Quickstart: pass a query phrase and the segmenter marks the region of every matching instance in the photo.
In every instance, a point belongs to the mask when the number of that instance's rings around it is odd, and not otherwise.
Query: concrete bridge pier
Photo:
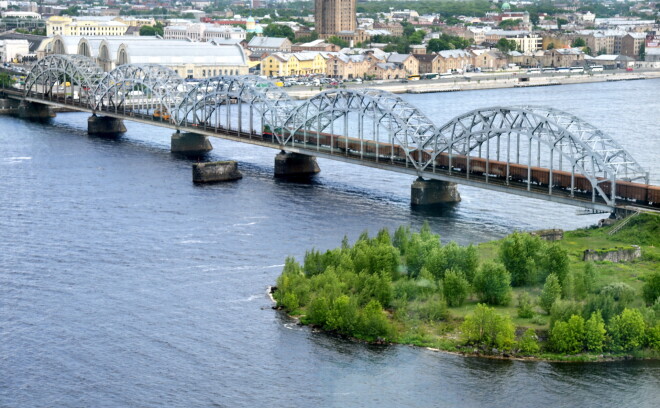
[[[19,118],[20,117],[24,119],[35,120],[45,120],[53,118],[56,116],[50,106],[43,104],[28,102],[23,101],[19,106],[18,109]]]
[[[316,160],[316,157],[297,153],[289,153],[282,151],[275,156],[274,173],[275,177],[289,178],[304,177],[308,177],[321,172]]]
[[[212,150],[213,148],[207,136],[195,133],[176,131],[171,138],[171,152],[189,155],[199,155],[204,154]]]
[[[126,132],[126,128],[123,122],[123,120],[115,118],[103,116],[96,116],[95,114],[88,118],[88,134],[92,135],[107,136],[112,136]]]
[[[446,204],[456,203],[462,201],[456,183],[437,180],[425,180],[420,177],[414,181],[411,187],[411,204],[415,207],[423,207]]]

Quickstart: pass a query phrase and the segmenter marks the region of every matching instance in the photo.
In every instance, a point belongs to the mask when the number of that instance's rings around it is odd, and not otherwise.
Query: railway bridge
[[[124,119],[173,129],[172,152],[199,154],[212,149],[207,137],[215,137],[273,148],[282,151],[275,158],[275,175],[290,176],[318,173],[315,157],[319,157],[408,174],[417,178],[412,187],[412,204],[427,205],[461,200],[455,185],[461,184],[577,206],[596,211],[660,211],[660,187],[649,185],[649,173],[609,135],[569,113],[545,107],[527,106],[502,106],[479,109],[465,113],[442,125],[437,125],[421,111],[394,94],[374,89],[347,90],[339,89],[328,90],[300,103],[292,101],[286,92],[271,82],[255,76],[217,76],[189,84],[168,67],[152,64],[127,64],[105,73],[92,59],[79,55],[51,55],[37,62],[27,76],[23,89],[4,88],[4,96],[20,103],[18,110],[22,117],[35,119],[52,117],[52,107],[92,113],[87,126],[90,133],[115,134],[125,131]]]

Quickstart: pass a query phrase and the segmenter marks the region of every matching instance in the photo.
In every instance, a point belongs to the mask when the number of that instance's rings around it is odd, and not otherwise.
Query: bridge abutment
[[[297,153],[288,153],[283,151],[275,156],[274,175],[277,177],[287,178],[304,177],[308,177],[316,174],[320,172],[320,169],[317,163],[316,157]]]
[[[35,120],[45,120],[53,118],[56,116],[51,107],[47,105],[43,104],[36,103],[30,102],[24,102],[19,105],[18,110],[19,117],[24,119]]]
[[[126,132],[126,128],[123,122],[123,120],[110,117],[93,115],[88,118],[88,134],[92,135],[107,136],[112,136]]]
[[[195,133],[185,132],[177,132],[171,135],[171,152],[190,155],[198,155],[206,153],[212,150],[213,148],[207,136]]]
[[[455,203],[460,202],[461,198],[456,183],[437,180],[424,180],[421,177],[414,181],[411,187],[411,204],[416,207],[421,207]]]

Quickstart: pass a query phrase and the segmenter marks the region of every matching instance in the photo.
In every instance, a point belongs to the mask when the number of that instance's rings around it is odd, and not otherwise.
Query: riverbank
[[[340,248],[325,253],[307,252],[303,265],[289,258],[271,298],[300,324],[362,341],[379,344],[404,344],[463,355],[493,358],[562,362],[600,362],[636,359],[660,359],[660,303],[647,299],[654,282],[660,280],[660,216],[644,215],[632,218],[625,227],[616,232],[615,226],[583,229],[562,233],[559,240],[544,242],[537,236],[518,234],[474,247],[459,247],[453,243],[438,247],[437,236],[424,229],[418,234],[399,228],[391,239],[385,229],[372,239],[363,234],[353,247],[344,242]],[[621,262],[585,262],[585,253],[592,251],[617,251],[633,242],[642,249],[638,257]],[[520,277],[514,269],[522,265],[522,274],[535,273],[526,283],[516,282]],[[624,327],[636,327],[637,332],[621,334]],[[548,282],[553,279],[558,289],[553,295]],[[558,232],[553,230],[552,239],[557,238]]]
[[[457,78],[411,81],[404,83],[398,81],[368,81],[361,84],[346,83],[346,89],[354,89],[367,88],[383,90],[397,94],[408,93],[433,93],[508,88],[544,86],[551,86],[586,83],[652,79],[660,78],[660,70],[649,70],[645,71],[634,71],[628,72],[624,71],[595,73],[574,73],[546,75],[520,73],[507,73],[495,75],[477,74],[469,76],[462,76]],[[309,99],[324,90],[333,89],[320,87],[293,87],[287,89],[287,93],[294,99],[302,100]]]

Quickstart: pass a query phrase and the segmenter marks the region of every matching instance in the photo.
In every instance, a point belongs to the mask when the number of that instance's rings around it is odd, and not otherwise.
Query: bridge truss
[[[227,134],[240,138],[260,138],[281,149],[293,149],[309,154],[320,153],[331,156],[345,156],[354,160],[380,163],[385,166],[404,167],[420,176],[440,176],[451,179],[500,184],[529,191],[545,190],[547,195],[590,196],[590,201],[615,206],[618,188],[625,188],[628,183],[649,184],[648,174],[622,146],[594,126],[568,113],[544,107],[525,106],[483,108],[463,114],[438,127],[422,112],[399,97],[388,92],[372,89],[324,91],[299,104],[294,103],[286,92],[269,81],[253,76],[219,76],[188,83],[167,67],[154,64],[126,64],[106,73],[90,58],[78,55],[51,55],[37,62],[30,71],[25,86],[25,97],[89,107],[92,111],[159,121],[179,129]]]

